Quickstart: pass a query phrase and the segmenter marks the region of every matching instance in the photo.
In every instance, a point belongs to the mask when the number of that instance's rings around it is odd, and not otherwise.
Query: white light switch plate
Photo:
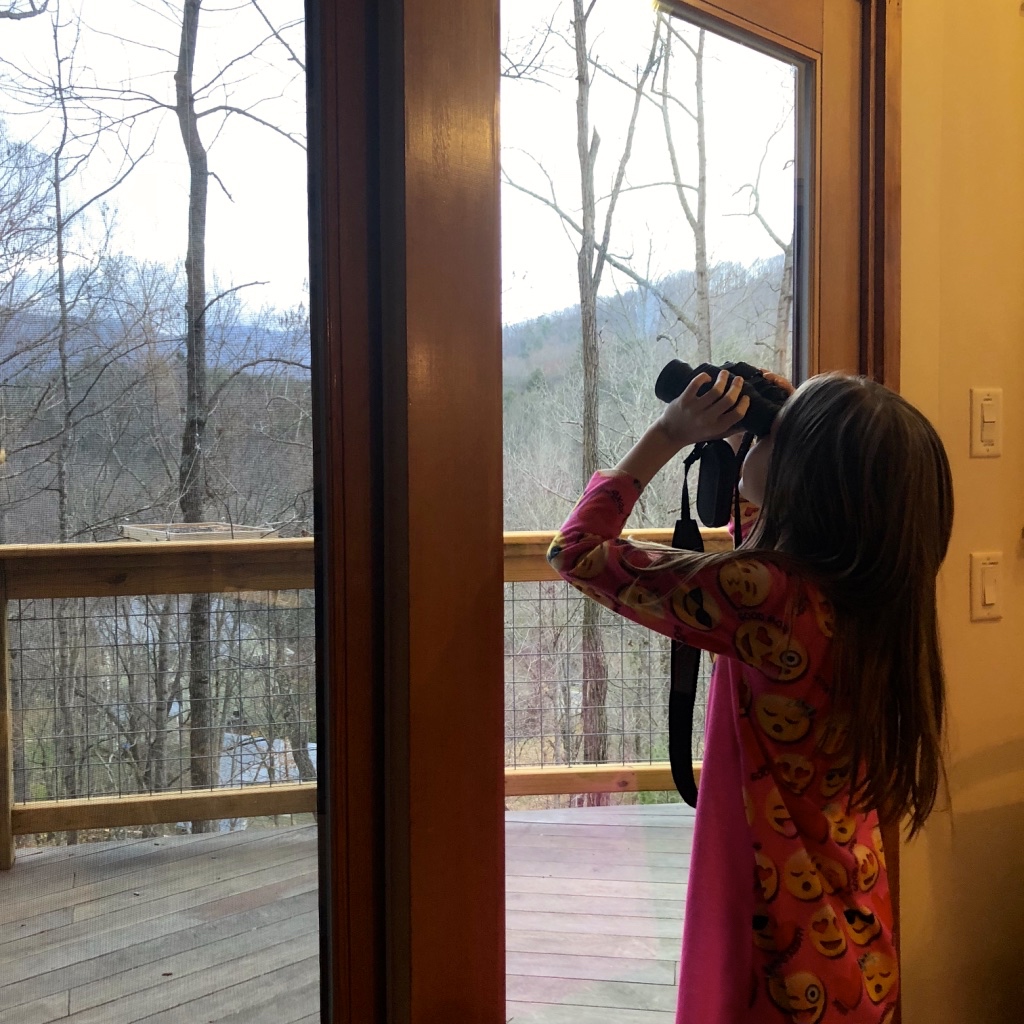
[[[1002,453],[1002,431],[1003,425],[1002,388],[971,388],[971,444],[970,453],[972,457],[999,457]]]
[[[998,620],[1002,618],[1002,552],[971,553],[970,601],[972,621]]]

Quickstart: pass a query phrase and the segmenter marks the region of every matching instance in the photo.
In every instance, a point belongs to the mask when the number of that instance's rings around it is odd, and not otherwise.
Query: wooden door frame
[[[497,103],[499,45],[496,1],[311,0],[307,29],[311,283],[317,486],[316,548],[319,720],[323,1021],[358,1024],[499,1021],[504,1013],[503,636],[500,301]]]
[[[504,1020],[501,450],[501,405],[497,149],[498,0],[308,0],[309,185],[316,485],[316,535],[323,1005],[324,1024],[400,1024],[452,1020],[490,1024]],[[851,366],[896,385],[899,365],[899,0],[862,0],[863,30],[871,51],[861,70],[863,157],[857,172],[861,260]],[[742,8],[753,18],[794,11],[792,0],[695,0],[711,14]],[[821,45],[827,54],[829,23],[824,19]]]

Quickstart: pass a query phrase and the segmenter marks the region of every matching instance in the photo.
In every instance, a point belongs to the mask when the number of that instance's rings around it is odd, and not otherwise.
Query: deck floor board
[[[312,1024],[319,1019],[316,829],[312,825],[151,839],[24,851],[12,872],[0,874],[0,1024],[178,1024],[183,1020],[238,1024]],[[677,805],[506,812],[507,1018],[512,1024],[670,1024],[673,1016],[681,924],[692,835],[692,811]]]

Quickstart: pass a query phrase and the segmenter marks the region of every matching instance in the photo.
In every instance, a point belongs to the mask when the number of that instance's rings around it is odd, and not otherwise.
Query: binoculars
[[[672,360],[661,371],[655,385],[656,396],[665,403],[671,402],[681,394],[693,378],[702,372],[711,376],[711,382],[701,387],[697,395],[703,394],[711,386],[723,368],[732,375],[741,377],[744,381],[741,393],[749,398],[748,410],[739,424],[748,432],[760,437],[769,433],[777,413],[788,397],[788,393],[782,388],[766,380],[761,371],[745,362],[723,362],[720,367],[709,363],[703,363],[695,367],[679,360]]]

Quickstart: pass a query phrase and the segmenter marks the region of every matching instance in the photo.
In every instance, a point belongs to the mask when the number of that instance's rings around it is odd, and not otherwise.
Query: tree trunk
[[[771,370],[787,377],[792,377],[792,367],[787,359],[794,299],[794,246],[792,240],[784,251],[784,263],[777,307]]]
[[[591,135],[589,120],[590,75],[583,0],[574,0],[574,31],[578,86],[577,101],[577,147],[580,170],[583,229],[578,257],[583,377],[582,454],[583,482],[588,481],[599,465],[599,395],[600,359],[597,308],[598,267],[604,256],[596,251],[596,211],[594,169],[600,140],[595,130]],[[607,761],[607,668],[598,624],[600,608],[594,602],[585,601],[581,634],[582,660],[582,694],[583,758],[587,763]],[[587,794],[587,804],[606,803],[604,794]]]
[[[152,709],[149,727],[149,738],[145,787],[147,792],[161,792],[167,788],[167,767],[166,760],[167,726],[170,707],[169,663],[172,597],[165,597],[159,612],[157,635],[157,645]]]
[[[205,316],[205,239],[208,184],[207,154],[198,131],[193,90],[193,74],[201,0],[185,0],[182,15],[182,28],[175,80],[176,113],[190,172],[187,245],[185,263],[187,291],[186,308],[186,404],[179,474],[179,500],[183,522],[201,522],[204,518],[207,488],[204,442],[208,412]],[[189,619],[190,772],[193,789],[211,788],[218,783],[217,762],[220,744],[214,728],[215,708],[211,693],[209,637],[210,599],[206,594],[192,596]],[[212,822],[192,822],[193,832],[212,831]]]
[[[705,42],[705,31],[701,29],[698,35],[698,43],[695,61],[696,117],[698,167],[698,184],[695,238],[695,276],[698,335],[698,359],[702,362],[712,362],[712,331],[710,305],[710,284],[706,230],[707,184],[707,163],[703,84],[703,61]]]
[[[61,395],[61,428],[56,453],[56,474],[58,509],[58,540],[66,544],[71,538],[68,468],[72,436],[72,408],[68,346],[70,331],[66,270],[65,230],[62,160],[68,133],[68,122],[62,74],[62,64],[58,54],[57,65],[57,96],[63,122],[62,136],[54,152],[53,163],[55,254],[57,277],[58,323],[57,340]],[[78,797],[74,705],[74,662],[67,600],[53,603],[58,645],[55,675],[55,757],[58,768],[58,791],[60,798]],[[77,845],[78,831],[67,831],[67,845]]]
[[[668,14],[661,17],[666,32],[662,54],[661,111],[668,153],[678,200],[694,237],[694,295],[696,314],[692,320],[684,319],[680,311],[676,314],[695,337],[697,362],[712,362],[712,330],[710,306],[710,279],[706,230],[707,180],[707,164],[703,66],[705,39],[705,30],[699,30],[697,48],[683,41],[693,55],[695,63],[695,105],[691,115],[695,122],[697,142],[698,175],[696,209],[690,202],[682,175],[673,136],[669,99],[671,94],[670,75],[673,37],[680,38]]]

